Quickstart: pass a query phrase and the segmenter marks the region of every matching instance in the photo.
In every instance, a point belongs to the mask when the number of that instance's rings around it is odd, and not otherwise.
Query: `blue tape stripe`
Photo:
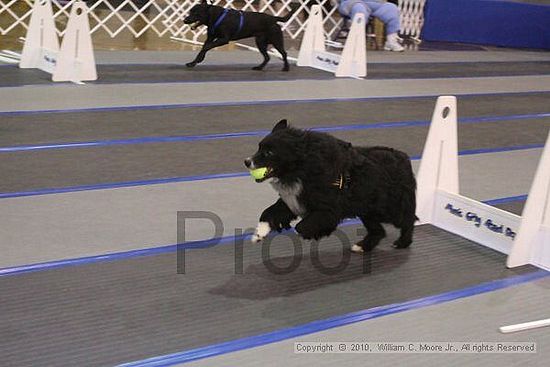
[[[244,240],[250,237],[250,233],[240,236],[229,236],[198,241],[192,241],[181,245],[175,244],[158,247],[149,248],[115,253],[100,255],[54,261],[4,268],[0,269],[0,277],[16,275],[26,273],[50,270],[66,267],[90,264],[101,262],[109,262],[129,259],[137,257],[151,256],[166,253],[176,252],[179,249],[197,249],[210,247],[221,244],[232,243],[237,240]]]
[[[108,262],[129,259],[137,257],[151,256],[159,254],[175,252],[179,249],[184,249],[188,250],[195,249],[202,249],[218,245],[233,243],[238,240],[248,240],[252,234],[244,234],[239,236],[229,236],[214,238],[207,240],[191,241],[184,244],[175,244],[157,247],[107,254],[45,262],[5,268],[0,268],[0,277],[16,275],[26,273],[50,270],[66,267],[90,264],[98,262]],[[347,219],[338,226],[343,227],[361,223],[356,219]],[[292,228],[291,230],[283,230],[282,233],[289,232],[295,232]]]
[[[255,83],[276,82],[281,81],[285,82],[306,81],[329,81],[335,79],[329,74],[320,75],[305,77],[298,77],[294,79],[281,80],[267,74],[263,79],[252,80],[248,79],[218,79],[202,80],[198,79],[180,80],[153,79],[147,80],[139,80],[109,81],[89,82],[93,85],[147,85],[162,84],[166,85],[183,84],[195,84],[199,83],[205,85],[209,84],[246,83],[250,84]],[[369,77],[369,80],[391,81],[402,80],[417,80],[424,81],[436,79],[444,79],[449,80],[458,79],[473,78],[477,79],[491,77],[493,78],[497,76],[476,76],[472,77],[464,76],[438,76],[434,77],[426,76],[411,76],[406,78],[392,77],[388,78],[382,75]],[[0,86],[0,88],[21,88],[29,86],[38,87],[48,87],[48,84],[24,84],[8,83]],[[506,77],[523,77],[544,76],[544,74],[523,74],[521,75],[514,74],[510,75],[498,75]],[[173,63],[164,63],[168,65],[181,65]],[[246,64],[247,67],[251,65]],[[455,95],[459,95],[457,92]]]
[[[496,153],[515,151],[534,149],[540,149],[544,148],[544,144],[526,144],[528,145],[513,146],[507,147],[485,148],[466,150],[459,151],[457,155],[461,156]],[[422,155],[414,155],[416,156],[411,156],[411,160],[420,160]]]
[[[264,79],[251,80],[249,79],[219,79],[201,80],[197,79],[181,80],[168,80],[164,79],[148,80],[143,80],[107,81],[95,81],[89,82],[89,84],[99,86],[122,85],[154,85],[156,84],[171,85],[199,84],[204,85],[213,84],[220,85],[232,83],[245,83],[249,84],[260,83],[284,81],[288,82],[305,81],[328,81],[333,79],[330,74],[326,74],[304,78],[291,79],[281,80],[274,77],[269,78],[271,74],[265,74]],[[2,84],[0,88],[21,88],[31,86],[35,88],[42,88],[51,87],[51,84],[23,84],[25,85],[8,83],[9,84]],[[372,80],[396,80],[394,79],[372,78]],[[244,64],[247,70],[253,64]],[[181,64],[167,64],[170,65],[174,65],[181,68]],[[70,82],[59,82],[59,85],[67,84]],[[463,77],[449,77],[445,79],[461,78]],[[244,65],[242,64],[232,64],[235,66]],[[425,78],[409,78],[412,79],[427,79]],[[524,76],[534,76],[532,75],[521,75]]]
[[[186,103],[182,104],[171,104],[149,105],[129,106],[99,107],[60,109],[35,110],[27,111],[23,110],[11,111],[0,111],[0,116],[25,115],[52,113],[98,112],[109,111],[155,110],[206,107],[227,106],[269,105],[305,104],[314,103],[351,102],[397,100],[409,99],[409,100],[433,98],[437,98],[439,94],[429,94],[418,96],[400,96],[370,97],[348,98],[349,97],[335,98],[307,99],[277,100],[249,101],[211,102]],[[481,96],[514,96],[519,95],[546,94],[550,93],[550,91],[532,91],[528,92],[484,93],[475,93],[455,94],[461,98],[473,98]]]
[[[128,187],[132,187],[172,183],[198,181],[216,179],[232,178],[249,176],[249,172],[236,172],[234,173],[226,173],[207,175],[201,175],[177,177],[135,181],[89,185],[55,188],[49,188],[29,191],[0,193],[0,199],[23,197],[29,196],[57,194],[84,191],[110,189]],[[528,145],[470,150],[459,151],[459,156],[468,155],[493,153],[544,148],[544,144],[532,144]],[[419,160],[421,156],[411,156],[411,160]]]
[[[0,277],[32,272],[50,270],[70,266],[83,265],[98,262],[114,261],[128,259],[136,257],[149,256],[177,251],[178,247],[177,244],[163,246],[122,252],[116,253],[69,259],[4,268],[0,268]],[[240,236],[228,236],[206,240],[189,242],[183,245],[178,245],[188,249],[197,249],[209,247],[221,244],[225,244],[232,243],[236,240],[245,240],[249,238],[251,234],[244,234]],[[483,202],[490,205],[503,204],[525,200],[528,195],[508,197],[484,201]],[[356,219],[349,219],[341,222],[340,227],[345,227],[351,225],[359,224],[361,222]]]
[[[485,204],[493,206],[503,204],[512,203],[510,202],[526,201],[528,196],[529,195],[517,195],[519,196],[508,197],[495,199],[484,201]]]
[[[26,151],[47,150],[56,149],[79,148],[101,147],[105,146],[126,145],[160,143],[186,142],[227,139],[254,136],[263,136],[268,134],[268,131],[250,131],[246,132],[225,133],[215,134],[200,135],[188,136],[170,136],[152,137],[125,139],[89,141],[83,142],[74,142],[46,144],[40,145],[27,145],[7,147],[0,147],[0,152],[15,152]]]
[[[128,259],[133,257],[148,256],[172,252],[176,250],[177,245],[169,245],[166,246],[116,253],[78,258],[73,259],[53,261],[5,268],[0,269],[0,277],[40,271],[51,270],[71,266],[83,265],[95,263]]]
[[[499,148],[485,148],[475,149],[463,150],[459,152],[459,155],[462,156],[493,153],[502,152],[508,152],[522,150],[537,149],[544,148],[544,144],[527,144],[525,145],[514,146]]]
[[[237,138],[259,136],[264,136],[269,134],[269,130],[261,130],[257,131],[249,131],[198,135],[182,136],[172,136],[148,137],[127,139],[105,140],[44,144],[0,147],[0,153],[11,153],[15,152],[60,149],[102,147],[110,146],[161,143],[187,142],[230,139]],[[407,127],[429,126],[430,121],[396,121],[392,122],[388,122],[368,124],[354,124],[324,127],[316,127],[308,129],[313,131],[330,132],[375,129],[383,129]],[[529,114],[500,116],[476,117],[459,119],[458,122],[464,124],[485,123],[505,121],[535,119],[550,117],[550,113],[540,113],[536,114]]]
[[[120,81],[104,81],[100,80],[96,82],[90,82],[90,84],[99,85],[129,85],[133,84],[146,85],[162,84],[166,85],[175,84],[195,84],[199,83],[204,85],[210,83],[214,84],[233,83],[259,83],[284,81],[288,82],[305,81],[330,81],[336,79],[330,74],[323,73],[315,76],[308,76],[296,77],[296,79],[278,79],[270,74],[266,74],[263,79],[251,80],[247,78],[241,79],[217,79],[203,80],[199,79],[179,80],[154,79],[146,80],[134,80],[132,79]],[[429,76],[410,76],[405,78],[397,77],[386,77],[382,74],[377,76],[370,76],[367,80],[387,81],[408,80],[429,81],[427,80],[440,79],[450,80],[457,79],[475,79],[497,77],[495,76],[446,76],[442,75],[433,77]],[[509,75],[497,75],[504,77],[524,77],[545,76],[545,74],[513,74]],[[21,87],[21,84],[7,84],[3,87]],[[252,64],[246,64],[248,68]],[[41,84],[33,84],[36,85],[43,85]]]
[[[387,305],[317,321],[268,333],[248,337],[171,354],[150,358],[144,360],[121,364],[119,367],[153,367],[170,366],[239,351],[319,332],[330,329],[407,311],[423,308],[429,306],[445,303],[459,299],[473,296],[527,283],[550,276],[550,272],[539,270],[526,274],[488,282],[458,290],[448,292],[401,303]]]
[[[173,183],[217,179],[223,179],[249,176],[249,172],[237,172],[235,173],[226,173],[206,175],[201,175],[165,178],[148,180],[129,181],[123,182],[88,185],[58,188],[51,188],[28,191],[8,193],[0,193],[0,199],[30,196],[75,192],[108,189],[162,184]]]
[[[517,120],[528,119],[543,118],[550,117],[550,113],[546,112],[545,113],[527,114],[521,114],[505,116],[489,116],[481,117],[459,118],[458,122],[465,124],[473,123],[490,122],[497,122],[502,120],[508,117],[509,120]]]

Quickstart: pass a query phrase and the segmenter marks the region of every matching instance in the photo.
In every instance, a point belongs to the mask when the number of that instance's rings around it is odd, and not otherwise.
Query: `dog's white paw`
[[[259,222],[253,235],[251,239],[252,243],[258,243],[262,241],[271,231],[271,229],[269,223],[265,222]]]
[[[364,251],[362,247],[356,244],[354,244],[353,246],[352,244],[351,250],[352,252],[359,253],[363,253]]]

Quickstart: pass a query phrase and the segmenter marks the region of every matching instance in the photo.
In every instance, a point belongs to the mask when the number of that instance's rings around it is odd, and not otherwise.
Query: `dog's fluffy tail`
[[[275,17],[277,21],[282,22],[287,22],[297,10],[298,10],[299,6],[298,4],[293,4],[292,3],[290,12],[283,17]]]

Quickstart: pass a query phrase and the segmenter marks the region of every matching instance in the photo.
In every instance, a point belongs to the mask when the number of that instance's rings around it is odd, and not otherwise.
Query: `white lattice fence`
[[[400,15],[401,31],[402,34],[409,35],[415,37],[419,37],[423,26],[424,20],[424,8],[427,0],[399,0]]]
[[[188,11],[198,0],[91,0],[87,2],[90,11],[91,33],[103,31],[113,38],[124,31],[130,32],[136,38],[148,31],[154,32],[160,37],[167,35],[197,41],[206,31],[204,27],[192,31],[188,25],[183,24],[183,19]],[[324,10],[323,20],[328,37],[336,32],[342,21],[337,12],[336,6],[331,6],[331,0],[214,0],[213,4],[237,9],[266,12],[276,15],[285,15],[290,9],[290,3],[297,3],[298,9],[289,21],[283,26],[283,30],[293,39],[300,37],[305,29],[305,24],[312,4],[321,4]],[[16,30],[20,27],[27,28],[33,4],[33,0],[0,0],[0,34],[5,35]],[[423,10],[426,0],[400,0],[402,29],[404,34],[419,36],[423,22]],[[64,25],[72,4],[75,0],[50,0],[53,6],[59,34],[63,35]]]

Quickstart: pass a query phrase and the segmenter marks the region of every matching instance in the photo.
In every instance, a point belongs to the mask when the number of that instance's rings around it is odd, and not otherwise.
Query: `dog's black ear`
[[[276,124],[272,130],[272,133],[277,131],[285,129],[288,127],[288,123],[286,119],[282,119],[284,120],[281,120]]]
[[[209,5],[208,0],[202,0],[201,3],[204,4],[208,5],[208,3]]]

